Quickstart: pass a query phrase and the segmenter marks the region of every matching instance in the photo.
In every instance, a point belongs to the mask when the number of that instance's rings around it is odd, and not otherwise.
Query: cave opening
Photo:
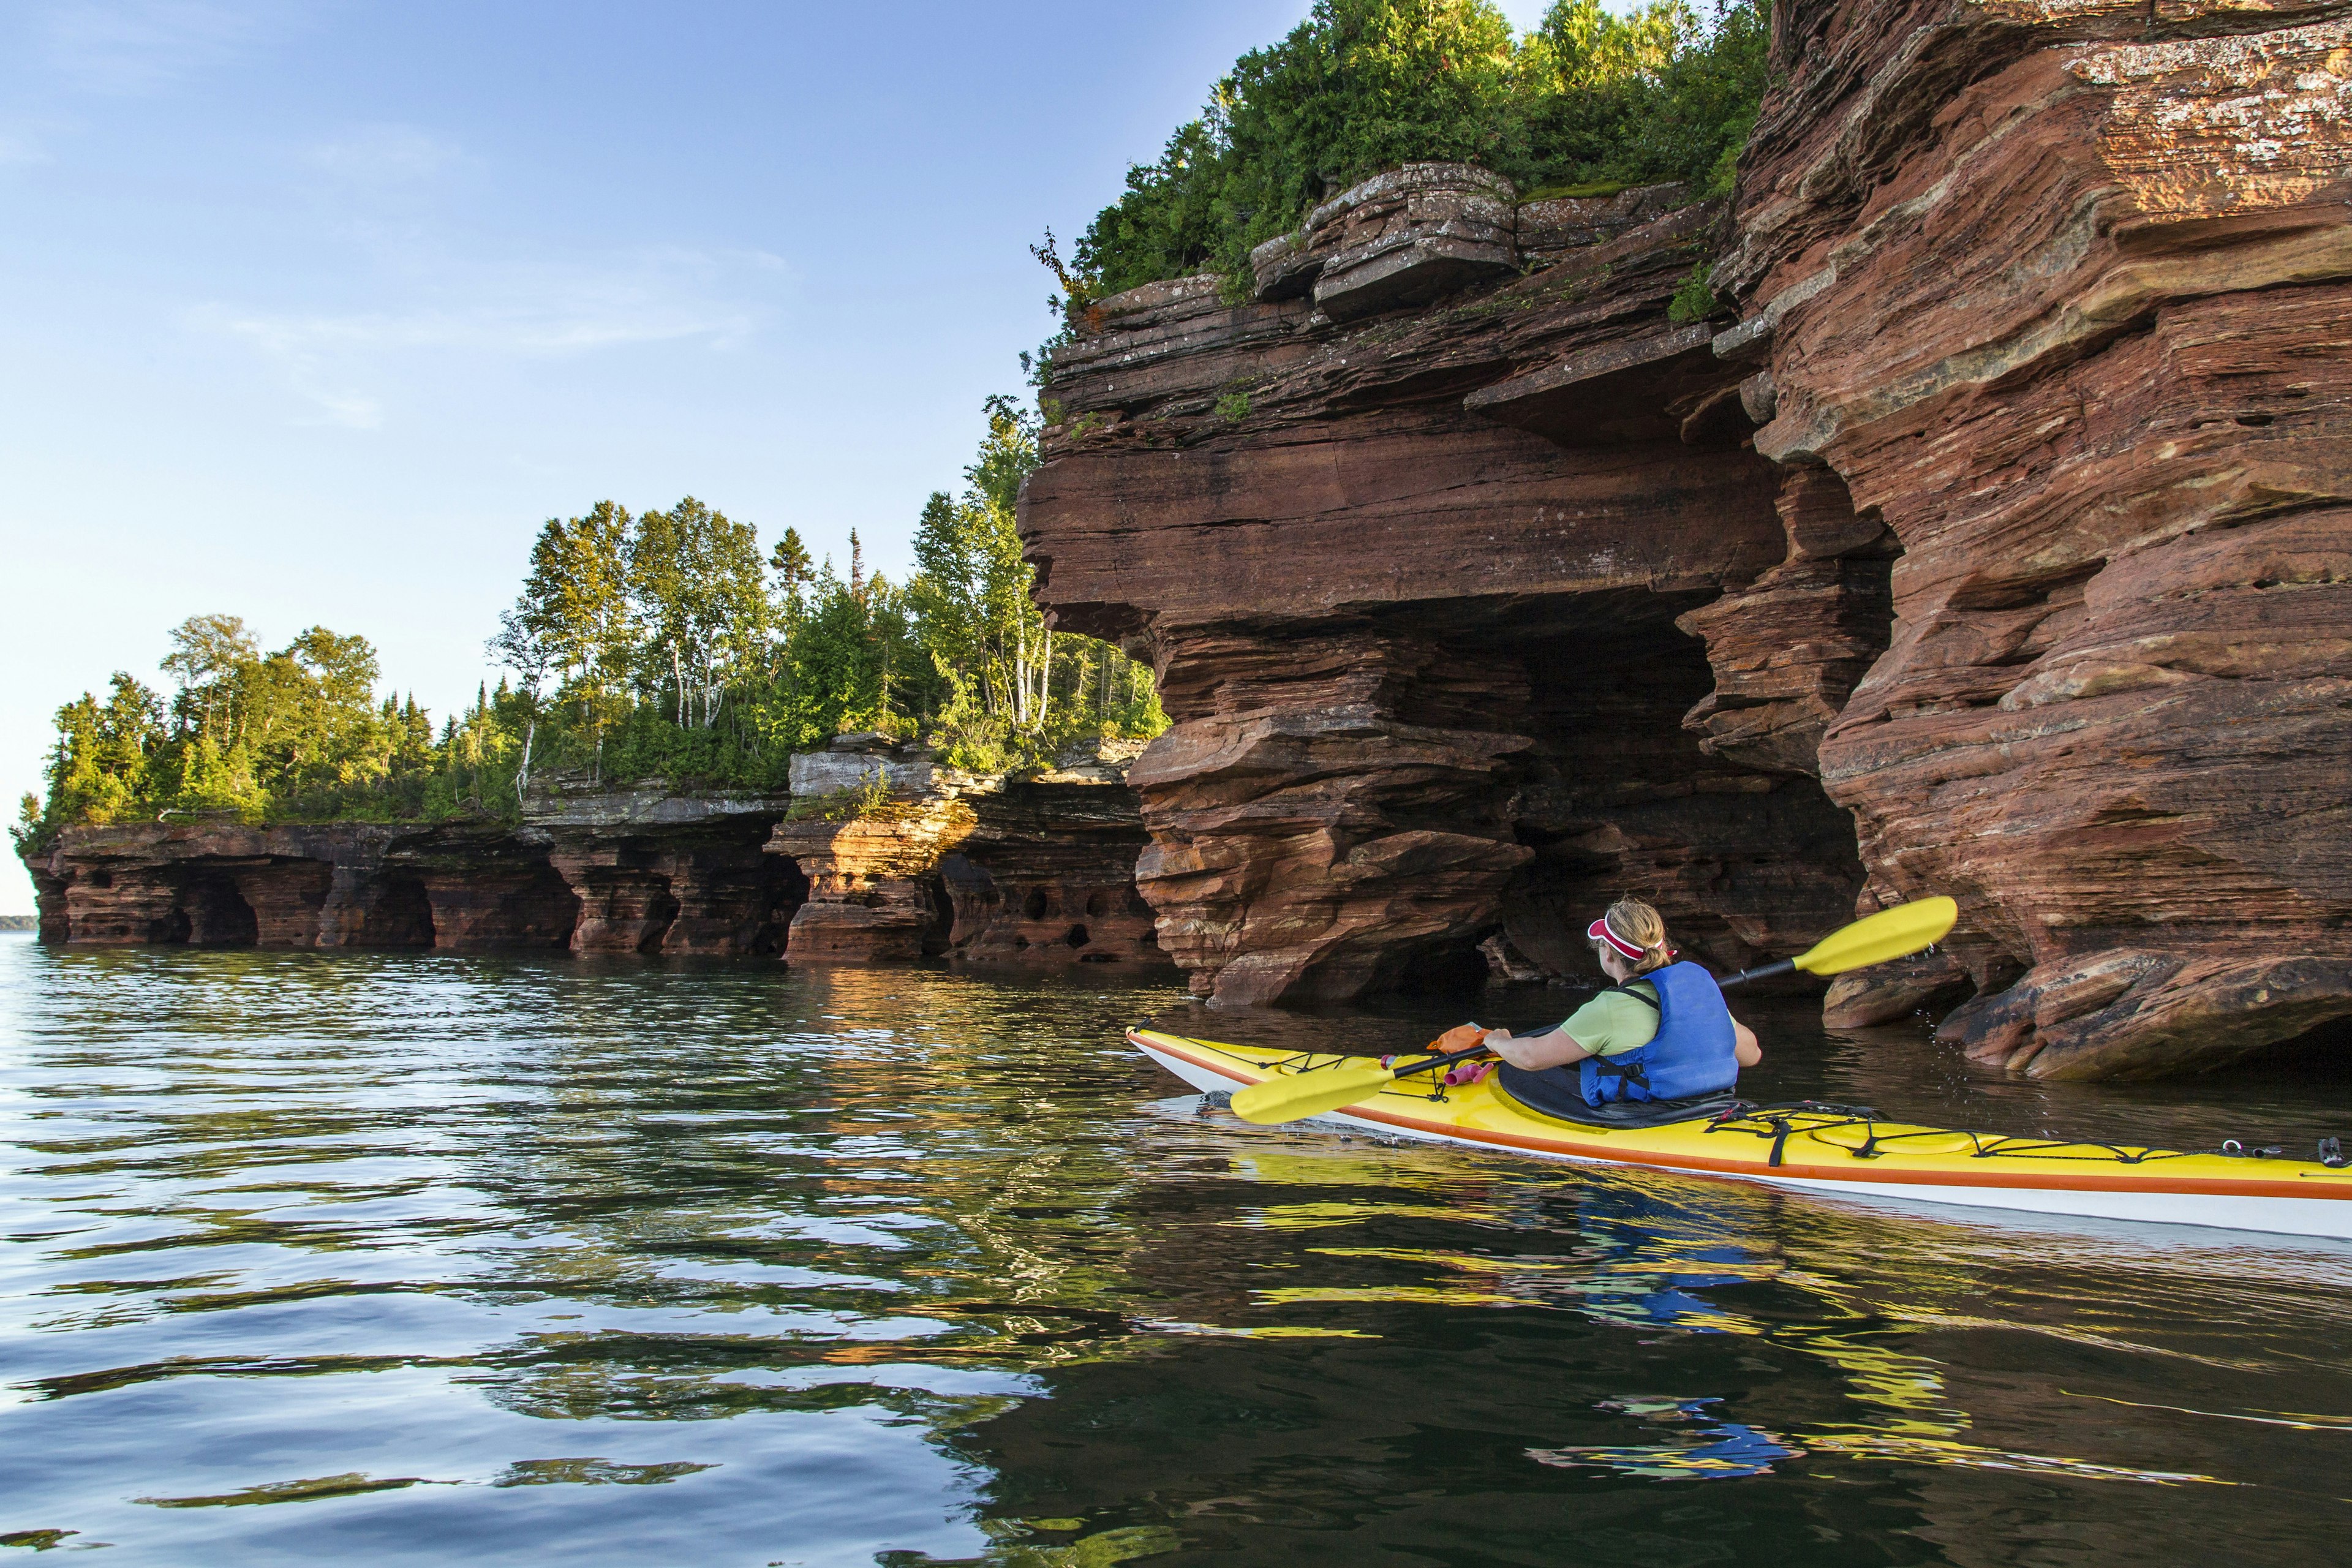
[[[2328,1019],[2294,1036],[2260,1047],[2228,1066],[2234,1075],[2252,1073],[2275,1076],[2287,1092],[2352,1080],[2352,1014]],[[2345,1135],[2352,1135],[2352,1126],[2330,1130]]]
[[[754,893],[758,914],[747,949],[756,956],[775,956],[784,952],[791,922],[809,896],[811,884],[795,859],[781,855],[762,852],[758,858]]]
[[[253,946],[258,942],[259,923],[255,911],[239,889],[235,874],[226,868],[193,868],[184,883],[176,907],[175,941],[190,945],[211,946]]]
[[[671,890],[667,879],[661,879],[645,897],[640,931],[635,949],[641,953],[658,953],[680,910],[680,901]]]
[[[395,872],[382,879],[376,897],[366,912],[365,928],[367,946],[431,949],[435,942],[435,925],[431,903],[422,877],[414,874]]]
[[[485,868],[460,874],[431,872],[426,879],[437,947],[471,951],[503,949],[569,949],[583,915],[583,902],[559,871],[548,862],[518,860],[499,870]]]
[[[1489,966],[1484,954],[1475,944],[1454,942],[1414,953],[1409,962],[1400,964],[1386,988],[1392,994],[1409,997],[1438,997],[1467,994],[1480,990],[1489,981]]]
[[[919,879],[916,884],[920,892],[925,921],[919,935],[919,952],[923,958],[942,958],[952,949],[955,925],[955,911],[947,878],[935,868],[930,874]]]
[[[334,870],[330,861],[304,857],[272,857],[261,863],[238,868],[235,877],[237,891],[257,918],[257,944],[277,948],[316,946],[320,937],[322,913],[331,890]]]
[[[1683,952],[1725,972],[1761,960],[1781,933],[1803,933],[1807,942],[1850,918],[1864,878],[1853,823],[1811,773],[1762,769],[1707,752],[1684,720],[1717,685],[1703,644],[1674,625],[1686,605],[1666,595],[1645,595],[1562,624],[1522,651],[1531,674],[1530,732],[1536,741],[1515,816],[1515,834],[1536,853],[1504,901],[1505,940],[1550,974],[1599,981],[1583,931],[1617,897],[1637,897],[1657,907]]]
[[[521,913],[510,940],[515,946],[541,946],[568,950],[583,912],[582,901],[552,865],[540,863],[528,875],[527,891],[520,900]]]
[[[1725,973],[1797,948],[1850,918],[1863,879],[1853,825],[1811,773],[1755,765],[1706,751],[1685,717],[1718,689],[1705,643],[1675,624],[1678,617],[1716,601],[1717,594],[1622,590],[1444,607],[1451,619],[1432,671],[1398,696],[1397,717],[1417,724],[1509,731],[1532,741],[1496,785],[1485,822],[1471,800],[1436,801],[1425,822],[1392,805],[1391,821],[1454,832],[1501,830],[1533,853],[1504,889],[1494,920],[1481,929],[1383,962],[1382,989],[1454,988],[1475,977],[1513,973],[1596,984],[1600,979],[1581,932],[1617,897],[1632,895],[1658,906],[1683,952]],[[1479,947],[1499,932],[1507,946],[1491,955]]]

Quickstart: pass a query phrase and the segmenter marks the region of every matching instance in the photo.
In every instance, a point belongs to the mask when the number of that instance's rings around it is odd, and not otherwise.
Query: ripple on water
[[[2194,1232],[1873,1210],[1695,1178],[1547,1165],[1209,1117],[1118,1040],[1122,1024],[1163,1012],[1190,1032],[1383,1049],[1418,1043],[1460,1011],[1414,1004],[1319,1015],[1204,1015],[1166,986],[996,983],[941,973],[404,955],[47,951],[0,941],[0,1230],[6,1407],[0,1410],[0,1543],[43,1551],[109,1543],[111,1560],[1090,1564],[1215,1553],[1223,1561],[1508,1562],[2010,1563],[2264,1561],[2345,1538],[2352,1435],[2352,1249]],[[1774,1094],[1860,1100],[1927,1121],[2209,1146],[2228,1134],[2297,1142],[2352,1125],[2352,1083],[2306,1066],[2191,1087],[2025,1086],[1981,1078],[1911,1030],[1825,1038],[1801,1008],[1763,1005]],[[1482,1017],[1560,1009],[1524,991],[1479,998]]]

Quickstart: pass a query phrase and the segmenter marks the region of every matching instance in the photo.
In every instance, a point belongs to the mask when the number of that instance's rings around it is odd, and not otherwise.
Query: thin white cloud
[[[250,6],[236,6],[209,0],[70,0],[48,12],[44,29],[47,64],[72,85],[98,93],[123,96],[143,94],[224,63],[260,37],[265,16]]]
[[[328,425],[357,430],[370,430],[379,427],[383,421],[381,405],[372,398],[355,394],[341,394],[314,387],[303,388],[306,395],[320,408],[319,416],[297,423],[314,425]]]
[[[314,406],[319,421],[358,430],[382,425],[388,395],[376,389],[421,361],[436,365],[436,374],[457,374],[467,362],[521,360],[586,354],[625,346],[696,342],[719,352],[738,347],[766,325],[772,312],[762,298],[788,270],[782,259],[763,252],[701,252],[665,247],[617,258],[604,266],[536,265],[491,269],[461,279],[442,270],[436,299],[387,308],[346,311],[281,311],[210,304],[189,313],[192,329],[244,342],[282,371],[290,388]]]
[[[0,167],[25,166],[46,163],[52,161],[49,153],[37,143],[25,137],[0,134]]]
[[[457,144],[406,125],[386,124],[362,127],[344,136],[306,148],[301,161],[342,181],[369,185],[407,184],[426,180],[460,163],[464,157]]]

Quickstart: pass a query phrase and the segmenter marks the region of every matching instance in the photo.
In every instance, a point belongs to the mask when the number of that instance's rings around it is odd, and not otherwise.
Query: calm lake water
[[[1874,1210],[1717,1183],[1566,1167],[1238,1124],[1129,1054],[1118,1029],[1141,1017],[1211,1037],[1404,1047],[1463,1016],[1465,1003],[1303,1016],[1209,1015],[1168,988],[990,982],[941,973],[429,956],[49,950],[0,937],[0,1542],[137,1563],[476,1562],[710,1564],[1518,1563],[1996,1564],[2312,1563],[2352,1560],[2352,1249],[2225,1233]],[[2191,1086],[2068,1089],[1982,1079],[1910,1028],[1826,1040],[1801,1005],[1745,1006],[1771,1052],[1752,1092],[1858,1100],[1928,1120],[2211,1145],[2230,1134],[2295,1144],[2352,1129],[2352,1079],[2311,1064]],[[1527,991],[1478,998],[1483,1021],[1533,1023],[1565,1009]]]

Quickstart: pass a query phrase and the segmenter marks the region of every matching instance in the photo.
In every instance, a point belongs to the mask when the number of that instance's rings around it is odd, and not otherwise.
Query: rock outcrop
[[[935,767],[928,754],[874,736],[843,736],[825,752],[794,759],[792,783],[812,809],[775,826],[769,848],[806,868],[812,891],[792,923],[788,958],[800,963],[904,963],[940,954],[964,964],[1052,968],[1083,963],[1165,967],[1150,915],[1134,892],[1134,866],[1145,841],[1136,801],[1123,775],[1138,747],[1117,742],[1027,776],[973,775]]]
[[[2205,1068],[2352,1009],[2352,6],[2338,5],[1797,4],[1776,8],[1782,77],[1743,164],[1735,238],[1713,281],[1740,300],[1775,393],[1759,452],[1844,488],[1898,544],[1890,644],[1827,727],[1819,757],[1831,796],[1855,813],[1874,900],[1951,892],[1964,919],[1943,970],[1852,986],[1837,999],[1847,1020],[1907,1008],[1923,988],[1979,992],[1943,1027],[1979,1059],[2042,1076],[2098,1076]]]
[[[1169,951],[1221,1002],[1351,994],[1444,972],[1479,947],[1498,973],[1558,973],[1580,960],[1568,931],[1610,890],[1651,895],[1700,954],[1724,965],[1792,946],[1854,911],[1935,890],[1961,900],[1964,922],[1947,950],[1838,986],[1828,1006],[1846,1025],[1969,999],[1944,1025],[1980,1059],[2032,1074],[2089,1076],[2205,1068],[2352,1008],[2352,571],[2344,422],[2352,386],[2352,5],[2205,0],[1784,0],[1775,7],[1774,80],[1727,210],[1670,189],[1519,206],[1483,170],[1423,164],[1358,186],[1253,257],[1255,300],[1230,305],[1213,278],[1151,285],[1088,307],[1053,367],[1045,463],[1025,491],[1022,527],[1051,613],[1153,658],[1175,726],[1133,771],[1153,840],[1139,871]],[[1667,298],[1705,258],[1724,320],[1675,321]]]
[[[809,897],[792,919],[786,956],[800,963],[907,963],[945,952],[949,927],[940,883],[940,861],[968,833],[972,815],[952,788],[943,788],[929,753],[875,733],[837,736],[825,752],[793,757],[789,784],[802,809],[773,826],[767,853],[802,868],[809,881]]]
[[[793,764],[796,796],[595,787],[564,780],[530,795],[521,824],[246,826],[177,822],[68,828],[26,860],[36,882],[42,941],[59,943],[561,950],[591,953],[785,957],[796,963],[913,963],[927,958],[1039,968],[1087,963],[1166,967],[1132,877],[1146,836],[1122,771],[1137,747],[1115,745],[1039,774],[977,777],[935,769],[924,752],[853,735]]]
[[[782,952],[786,929],[810,893],[809,877],[793,859],[768,852],[768,834],[789,808],[789,797],[639,789],[607,791],[573,786],[535,796],[528,823],[547,842],[549,861],[580,900],[580,916],[569,943],[574,952],[772,955]]]
[[[1212,279],[1150,286],[1097,305],[1091,331],[1056,356],[1049,395],[1061,405],[1022,510],[1041,598],[1062,626],[1124,639],[1154,660],[1174,725],[1130,772],[1154,839],[1138,868],[1165,948],[1220,1003],[1337,997],[1484,972],[1480,942],[1505,934],[1493,962],[1557,975],[1581,971],[1580,911],[1629,886],[1658,899],[1694,948],[1727,965],[1818,933],[1848,915],[1862,878],[1850,827],[1803,766],[1703,744],[1681,720],[1716,689],[1704,646],[1675,625],[1779,567],[1789,551],[1779,470],[1740,447],[1749,425],[1708,330],[1671,321],[1668,301],[1708,248],[1723,211],[1666,190],[1516,215],[1540,244],[1519,249],[1493,175],[1441,164],[1382,178],[1323,208],[1281,254],[1261,251],[1258,301],[1227,305]],[[1351,291],[1379,265],[1388,314],[1329,310],[1334,268]],[[1507,266],[1468,265],[1499,245]]]
[[[1146,842],[1136,795],[1127,785],[1126,772],[1143,748],[1139,742],[1108,742],[1094,757],[1066,759],[1061,765],[967,795],[975,818],[970,835],[940,864],[941,879],[953,913],[949,952],[961,963],[1051,968],[1072,964],[1118,964],[1121,971],[1167,969],[1171,962],[1159,944],[1154,913],[1138,892],[1134,868]]]
[[[177,944],[280,947],[562,948],[570,944],[581,902],[547,860],[544,845],[505,831],[466,825],[404,827],[375,824],[295,825],[265,828],[220,823],[160,823],[68,828],[45,852],[27,858],[35,879],[43,942],[99,945]]]

